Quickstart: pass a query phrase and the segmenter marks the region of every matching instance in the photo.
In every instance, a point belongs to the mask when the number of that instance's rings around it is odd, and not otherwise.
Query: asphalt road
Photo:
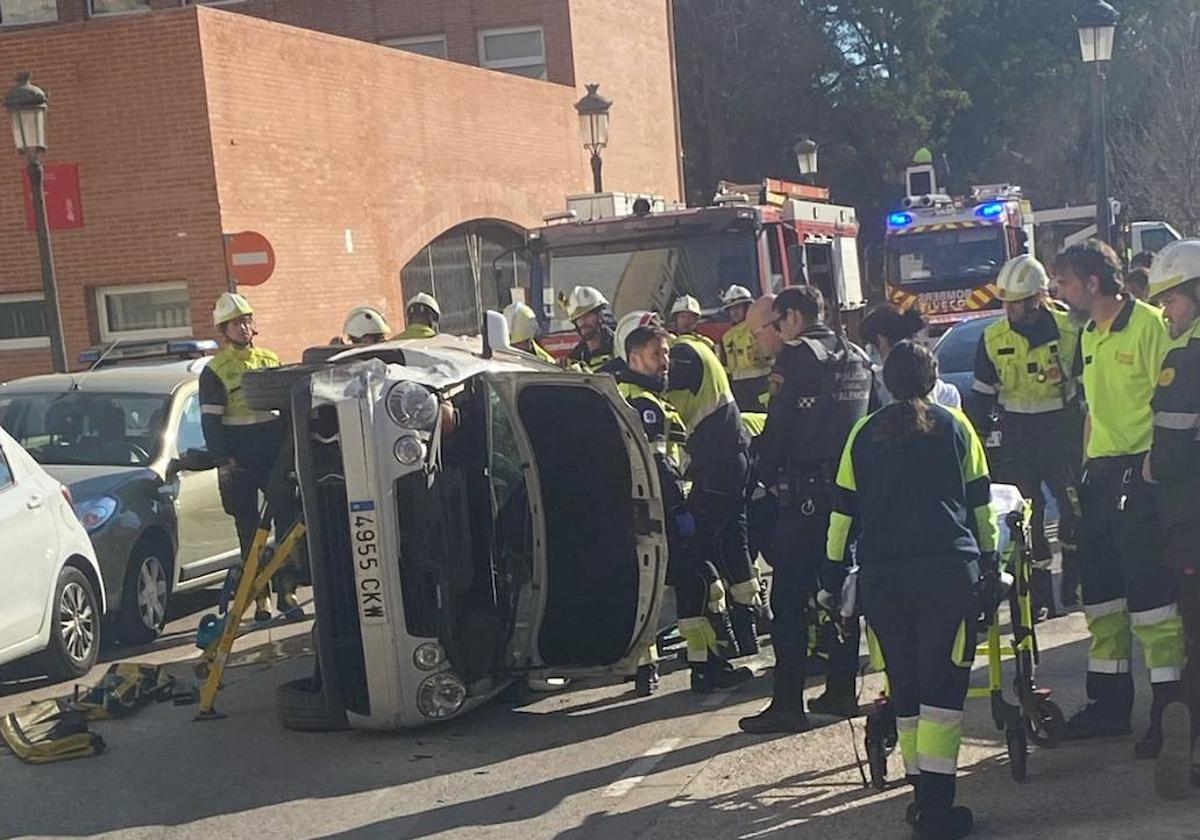
[[[908,838],[902,814],[910,793],[899,787],[880,793],[863,788],[852,744],[861,741],[862,727],[829,721],[817,731],[792,737],[749,737],[737,731],[737,717],[757,711],[769,690],[769,678],[755,680],[735,692],[703,698],[689,694],[684,670],[668,672],[658,695],[638,701],[625,685],[580,686],[517,706],[496,702],[458,721],[405,734],[343,733],[308,735],[287,732],[274,719],[273,686],[309,671],[308,621],[242,639],[242,663],[231,670],[219,704],[226,720],[193,723],[194,707],[155,705],[125,720],[94,723],[109,745],[102,756],[45,766],[26,765],[0,749],[0,837],[225,838],[570,838],[574,840],[698,838]],[[1150,765],[1133,761],[1132,737],[1036,751],[1029,757],[1029,781],[1022,786],[1012,781],[1003,743],[991,724],[985,701],[970,701],[959,798],[977,810],[979,838],[1079,840],[1200,838],[1200,798],[1170,805],[1154,798]],[[1086,655],[1085,624],[1077,613],[1042,626],[1045,659],[1041,679],[1068,713],[1080,703]],[[193,595],[153,649],[108,652],[138,661],[168,662],[173,673],[190,676],[191,629],[212,598]],[[19,681],[11,671],[1,674],[0,713],[38,697],[64,694],[68,686],[46,686],[34,676]],[[1144,724],[1148,690],[1140,683],[1137,722]],[[867,678],[864,699],[879,689],[878,677]],[[900,775],[899,756],[892,756],[892,772]]]

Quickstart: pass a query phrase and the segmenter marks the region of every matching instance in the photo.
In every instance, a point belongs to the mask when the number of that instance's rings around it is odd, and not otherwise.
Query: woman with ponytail
[[[917,793],[906,814],[917,840],[956,840],[969,834],[974,821],[970,809],[954,805],[956,772],[965,698],[974,650],[980,578],[995,575],[997,526],[990,502],[990,481],[983,446],[963,413],[930,401],[937,380],[936,363],[928,348],[904,339],[889,348],[882,378],[895,401],[854,425],[841,456],[828,538],[828,560],[822,578],[822,604],[836,600],[846,574],[843,561],[848,540],[856,540],[861,605],[882,649],[906,772]]]

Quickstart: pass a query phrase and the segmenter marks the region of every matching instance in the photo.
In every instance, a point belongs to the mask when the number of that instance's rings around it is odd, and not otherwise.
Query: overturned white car
[[[660,490],[651,453],[634,415],[621,398],[611,376],[565,373],[524,354],[502,348],[485,358],[478,341],[447,336],[429,340],[393,342],[345,351],[324,363],[251,373],[246,379],[247,397],[262,407],[270,403],[291,415],[307,529],[316,611],[317,677],[280,687],[280,717],[293,728],[406,728],[455,717],[483,703],[516,677],[630,674],[655,635],[667,558]]]

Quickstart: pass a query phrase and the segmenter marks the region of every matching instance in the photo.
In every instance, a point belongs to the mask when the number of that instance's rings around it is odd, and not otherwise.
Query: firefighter
[[[662,491],[669,547],[667,583],[675,589],[679,630],[685,640],[693,687],[704,690],[732,688],[753,676],[748,668],[734,668],[718,654],[716,632],[704,611],[708,602],[724,600],[724,589],[712,565],[699,563],[689,544],[696,534],[696,522],[686,503],[678,456],[687,435],[682,417],[663,396],[669,365],[669,335],[653,312],[631,312],[619,321],[615,335],[617,353],[624,363],[614,367],[620,393],[638,413],[654,454]],[[648,662],[639,667],[636,689],[643,697],[653,691],[658,676]]]
[[[553,364],[558,364],[553,356],[542,347],[536,339],[538,331],[538,324],[535,312],[527,305],[521,302],[513,302],[506,307],[503,313],[508,325],[511,346],[535,356],[543,361]]]
[[[732,285],[721,297],[724,310],[729,314],[732,325],[721,338],[722,355],[731,380],[734,395],[740,410],[744,412],[761,412],[765,410],[769,376],[772,364],[772,357],[762,352],[746,319],[753,299],[749,290],[742,286]]]
[[[1065,737],[1070,740],[1130,734],[1134,688],[1130,667],[1133,635],[1141,641],[1153,691],[1149,728],[1134,749],[1137,758],[1156,758],[1161,747],[1161,714],[1166,705],[1178,698],[1185,653],[1182,622],[1176,605],[1174,581],[1164,564],[1160,512],[1154,488],[1143,480],[1143,461],[1153,439],[1152,401],[1168,339],[1163,319],[1156,309],[1122,293],[1118,255],[1105,243],[1093,239],[1060,252],[1054,264],[1060,291],[1070,307],[1091,317],[1080,337],[1081,379],[1087,403],[1085,434],[1087,460],[1081,483],[1082,522],[1080,540],[1083,603],[1091,637],[1086,689],[1090,703],[1066,722]]]
[[[1159,374],[1152,406],[1154,413],[1154,434],[1151,450],[1145,465],[1145,478],[1158,484],[1167,563],[1176,578],[1178,604],[1184,626],[1187,660],[1181,683],[1183,703],[1168,705],[1163,714],[1163,744],[1155,771],[1156,788],[1164,798],[1181,799],[1187,795],[1190,785],[1200,781],[1200,768],[1193,767],[1193,743],[1200,730],[1200,606],[1200,510],[1196,501],[1200,496],[1200,240],[1188,239],[1166,246],[1151,267],[1149,292],[1154,303],[1163,307],[1172,340]]]
[[[665,397],[678,409],[688,429],[688,472],[693,484],[687,504],[697,523],[692,545],[700,564],[711,563],[726,580],[732,601],[729,612],[738,649],[744,654],[758,651],[756,620],[761,598],[749,551],[746,514],[747,493],[749,488],[749,436],[743,424],[725,370],[713,351],[692,335],[679,335],[671,348],[669,389]]]
[[[872,406],[873,375],[865,352],[834,332],[823,321],[824,299],[816,286],[797,286],[782,290],[773,303],[774,319],[765,327],[778,333],[785,343],[776,356],[766,429],[759,441],[759,477],[778,499],[778,516],[767,558],[774,572],[771,596],[773,642],[776,658],[772,701],[761,713],[738,721],[741,728],[749,733],[798,732],[812,728],[805,713],[803,694],[806,679],[809,638],[808,604],[815,591],[825,549],[838,458],[851,428]],[[843,644],[831,644],[825,694],[808,704],[811,712],[851,717],[859,711],[854,689],[858,663],[858,621],[849,623]]]
[[[566,366],[588,372],[595,372],[612,360],[614,355],[613,332],[606,322],[608,302],[602,293],[590,286],[575,286],[567,298],[566,309],[568,318],[574,325],[581,339],[566,357]]]
[[[369,306],[359,306],[354,308],[348,313],[344,323],[343,332],[353,345],[364,345],[384,342],[391,329],[382,313],[378,310]]]
[[[393,338],[398,339],[427,339],[435,337],[439,334],[439,324],[441,313],[439,303],[432,295],[422,292],[411,297],[406,306],[406,326],[404,330]]]
[[[890,404],[892,399],[881,379],[882,367],[892,348],[901,341],[913,339],[928,326],[919,310],[915,307],[904,310],[890,303],[884,303],[873,308],[864,318],[859,331],[875,373],[878,396],[882,405]],[[957,388],[939,378],[931,395],[932,402],[949,407],[960,408],[962,400]]]
[[[702,317],[702,311],[699,301],[691,295],[683,295],[676,299],[671,307],[668,319],[668,325],[676,337],[689,336],[705,344],[711,351],[716,349],[712,340],[696,331]]]
[[[218,471],[220,493],[224,510],[234,519],[243,561],[247,558],[259,520],[258,493],[267,494],[276,460],[283,446],[285,431],[282,419],[274,412],[254,410],[247,405],[241,388],[242,378],[247,371],[280,366],[278,357],[274,352],[254,346],[254,312],[248,301],[237,293],[225,292],[218,298],[213,311],[213,322],[224,338],[224,346],[203,369],[199,378],[202,425],[207,450],[214,459],[225,462]],[[297,606],[291,575],[282,571],[275,579],[278,611],[290,614],[302,614]],[[275,521],[277,538],[282,536],[296,516],[294,501],[289,497],[272,500],[279,513]],[[271,617],[265,592],[257,598],[255,621],[265,621]]]
[[[990,503],[990,485],[984,448],[964,414],[929,401],[937,377],[934,356],[922,346],[906,340],[892,348],[882,374],[895,402],[855,424],[846,441],[837,472],[837,494],[829,526],[820,602],[834,607],[844,586],[848,540],[857,533],[858,589],[866,618],[881,645],[906,773],[917,794],[907,813],[916,840],[955,840],[970,833],[974,817],[968,808],[954,805],[958,754],[962,735],[963,710],[974,653],[978,614],[991,611],[997,568],[997,522]]]
[[[995,471],[1033,501],[1032,544],[1034,570],[1030,586],[1037,620],[1056,615],[1051,568],[1052,552],[1044,530],[1045,506],[1042,485],[1048,486],[1059,510],[1058,540],[1062,553],[1061,597],[1065,607],[1077,604],[1078,569],[1077,550],[1079,514],[1077,470],[1082,422],[1077,399],[1077,383],[1073,369],[1080,333],[1068,314],[1048,304],[1049,277],[1041,263],[1028,254],[1007,261],[997,277],[997,296],[1002,302],[1007,316],[988,325],[979,341],[974,366],[974,379],[966,410],[981,437],[987,438],[993,424],[993,413],[998,406],[1002,431],[1000,461]]]

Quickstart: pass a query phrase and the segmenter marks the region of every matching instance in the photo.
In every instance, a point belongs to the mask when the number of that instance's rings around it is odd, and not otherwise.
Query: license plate
[[[357,597],[360,615],[360,623],[364,625],[388,623],[383,571],[380,565],[378,535],[375,504],[372,500],[350,502],[349,522],[357,588]]]

